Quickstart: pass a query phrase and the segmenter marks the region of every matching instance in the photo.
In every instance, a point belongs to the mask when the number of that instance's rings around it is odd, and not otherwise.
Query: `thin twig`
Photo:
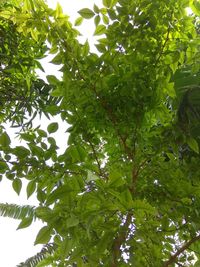
[[[97,155],[95,148],[92,142],[88,139],[87,140],[92,150],[93,154],[93,155],[98,166],[99,171],[99,175],[102,177],[104,177],[103,171],[102,171],[100,162]]]

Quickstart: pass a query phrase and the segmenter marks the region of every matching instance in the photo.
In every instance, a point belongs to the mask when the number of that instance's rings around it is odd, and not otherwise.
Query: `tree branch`
[[[133,154],[130,150],[126,143],[126,141],[127,137],[124,137],[120,132],[117,125],[117,120],[112,110],[109,106],[109,105],[105,99],[102,99],[102,98],[98,93],[94,85],[92,88],[92,90],[99,101],[103,109],[106,111],[109,118],[111,122],[112,123],[118,137],[127,155],[130,160],[133,160]]]
[[[200,235],[198,235],[196,236],[189,241],[184,244],[181,248],[177,250],[177,252],[173,255],[165,262],[164,263],[162,266],[163,267],[167,267],[176,262],[177,259],[179,255],[189,248],[189,246],[199,240],[200,240]]]
[[[127,231],[129,226],[131,222],[132,217],[132,213],[129,212],[127,215],[124,225],[121,228],[119,232],[119,235],[114,239],[113,248],[113,259],[111,265],[111,267],[117,267],[118,265],[118,259],[121,252],[121,247],[122,243],[126,240],[127,235]]]
[[[98,166],[99,171],[99,175],[102,177],[106,178],[102,170],[100,161],[99,160],[94,146],[92,142],[88,139],[87,140],[92,150],[93,154],[93,155]]]

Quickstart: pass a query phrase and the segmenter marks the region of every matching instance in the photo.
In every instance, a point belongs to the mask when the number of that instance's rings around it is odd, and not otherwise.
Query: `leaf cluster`
[[[24,178],[28,180],[27,197],[36,194],[39,204],[34,210],[34,215],[45,223],[36,238],[35,244],[53,242],[57,248],[50,255],[45,253],[33,259],[34,264],[41,266],[126,266],[167,266],[178,264],[194,266],[193,255],[198,259],[199,223],[200,183],[199,158],[199,38],[196,26],[200,8],[197,2],[184,0],[156,1],[105,0],[101,8],[94,4],[93,10],[86,8],[79,11],[80,16],[74,24],[78,25],[86,19],[94,19],[95,33],[98,37],[96,47],[98,52],[92,54],[88,41],[81,45],[77,38],[79,34],[63,13],[59,4],[55,10],[49,9],[42,0],[24,1],[22,9],[16,8],[0,14],[14,25],[17,32],[24,38],[31,37],[31,42],[37,41],[41,49],[44,42],[48,42],[48,53],[55,55],[51,63],[60,66],[63,75],[60,81],[54,75],[47,76],[48,86],[39,79],[30,85],[35,87],[32,91],[34,105],[47,115],[60,115],[63,121],[70,125],[67,130],[68,138],[64,152],[59,153],[56,136],[60,127],[56,121],[50,121],[46,131],[39,127],[21,132],[20,137],[27,145],[13,147],[8,134],[1,127],[0,140],[0,173],[12,181],[13,188],[19,195]],[[20,222],[19,228],[28,226],[32,221],[32,214]],[[195,14],[189,16],[186,11],[189,6]],[[5,212],[2,205],[2,213],[14,217],[15,213]],[[34,112],[30,108],[30,116]]]

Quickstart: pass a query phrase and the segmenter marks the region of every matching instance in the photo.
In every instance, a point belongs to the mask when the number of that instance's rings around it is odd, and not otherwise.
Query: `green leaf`
[[[37,235],[36,239],[34,243],[34,245],[39,244],[44,244],[48,243],[51,237],[51,231],[52,231],[50,227],[46,226],[43,226],[45,227],[41,228]]]
[[[102,16],[103,20],[103,21],[106,25],[109,24],[109,20],[108,16],[104,15]]]
[[[95,14],[91,9],[87,8],[84,8],[78,11],[78,12],[83,18],[88,19],[92,18]]]
[[[56,11],[55,9],[56,14],[55,17],[57,18],[62,17],[63,13],[63,11],[61,6],[57,1]]]
[[[45,207],[40,207],[36,208],[35,213],[36,211],[36,216],[44,221],[47,221],[52,217],[53,213],[52,215],[52,210],[50,208],[43,206]]]
[[[39,135],[39,136],[43,137],[47,137],[47,133],[43,130],[41,129],[37,129],[37,131]]]
[[[99,24],[101,19],[99,15],[95,16],[94,20],[96,28]]]
[[[103,5],[108,8],[110,8],[112,4],[112,0],[103,0]]]
[[[80,160],[79,152],[78,151],[76,147],[77,146],[72,145],[70,146],[66,149],[66,154],[70,156],[72,158],[73,162],[76,162]]]
[[[83,21],[83,17],[78,17],[75,21],[75,26],[80,26],[81,25]]]
[[[46,199],[46,195],[43,190],[42,191],[39,187],[37,190],[37,198],[39,202],[44,203],[45,199]]]
[[[51,75],[47,75],[46,77],[48,82],[51,84],[55,85],[56,87],[57,83],[58,85],[60,81],[55,77],[57,76]]]
[[[30,134],[32,133],[28,134],[30,133],[23,133],[20,135],[23,140],[30,142],[34,141],[36,137],[35,134]]]
[[[106,29],[105,25],[98,25],[95,30],[94,35],[100,35],[105,34],[106,30]]]
[[[33,220],[32,218],[26,218],[22,219],[22,220],[19,225],[18,224],[17,230],[25,228],[31,225],[31,224]]]
[[[43,157],[44,156],[44,152],[42,148],[34,144],[29,144],[29,146],[33,154],[37,156],[39,158]]]
[[[42,149],[47,150],[48,147],[46,143],[42,142],[41,141],[41,145]]]
[[[77,144],[76,148],[79,154],[80,161],[84,161],[87,155],[87,152],[82,146],[78,145]]]
[[[51,143],[51,146],[55,147],[56,145],[56,140],[52,137],[48,137],[47,139],[49,143],[50,145]]]
[[[64,261],[70,251],[73,249],[74,241],[72,238],[71,240],[68,236],[67,238],[65,237],[61,245],[61,253],[63,261]],[[85,267],[87,267],[86,265]]]
[[[199,154],[199,146],[197,142],[194,138],[190,137],[188,138],[187,139],[187,143],[191,149],[195,152]]]
[[[94,3],[93,9],[96,14],[98,14],[99,13],[99,9],[97,5],[95,4]]]
[[[54,133],[58,130],[58,126],[59,127],[57,122],[52,122],[54,123],[49,124],[47,128],[48,133]]]
[[[9,146],[11,142],[10,138],[6,132],[3,132],[0,137],[0,145],[2,145],[4,147],[8,147]]]
[[[194,1],[190,1],[190,7],[195,15],[200,16],[200,5],[199,1],[195,0]]]
[[[39,61],[36,60],[35,63],[38,69],[39,69],[43,72],[45,72],[45,71],[42,65]]]
[[[62,96],[63,93],[62,92],[60,88],[58,88],[54,90],[49,94],[52,94],[50,95],[54,97],[58,97]]]
[[[10,180],[14,180],[15,175],[12,173],[6,173],[6,177]]]
[[[108,11],[108,15],[111,20],[115,20],[117,17],[117,16],[114,10],[110,9]]]
[[[67,229],[68,228],[73,227],[78,225],[79,223],[79,221],[77,217],[73,216],[72,216],[68,218],[66,222]]]
[[[111,187],[116,188],[121,186],[125,184],[125,180],[121,178],[123,177],[122,176],[119,172],[113,171],[110,173],[109,180],[109,187]]]
[[[30,151],[26,148],[22,146],[17,146],[17,147],[13,149],[13,153],[20,158],[25,158],[29,156],[30,155]]]
[[[58,48],[57,45],[52,45],[51,49],[49,51],[50,54],[56,54],[58,52]]]
[[[97,44],[95,45],[97,49],[100,53],[105,53],[107,51],[105,45],[103,44]]]
[[[61,65],[63,61],[63,58],[61,54],[59,53],[49,62],[54,64],[57,65]]]
[[[0,161],[0,173],[4,173],[6,170],[7,168],[8,170],[8,166],[6,162],[2,161]]]
[[[30,32],[33,39],[37,42],[38,40],[38,32],[32,29],[31,28]]]
[[[15,192],[19,195],[22,187],[22,183],[21,179],[15,178],[17,179],[14,179],[13,183],[12,181],[12,186]]]
[[[50,204],[54,203],[55,200],[60,199],[65,199],[69,193],[73,192],[74,190],[68,186],[66,185],[64,186],[63,186],[54,190],[48,197],[46,203],[48,205],[52,205]]]
[[[34,192],[36,188],[36,183],[33,179],[33,181],[30,181],[27,186],[26,190],[27,194],[27,198],[29,198]]]
[[[87,40],[83,46],[82,50],[82,54],[83,56],[87,56],[89,52],[90,48],[88,41]]]

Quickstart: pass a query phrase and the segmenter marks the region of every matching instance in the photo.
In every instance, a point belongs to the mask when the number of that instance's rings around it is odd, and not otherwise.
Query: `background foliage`
[[[93,10],[86,8],[80,10],[75,25],[80,25],[84,19],[90,19],[94,21],[96,28],[94,33],[97,37],[96,52],[91,52],[89,43],[80,44],[77,39],[79,32],[71,24],[59,5],[53,11],[41,0],[24,0],[19,4],[14,1],[1,4],[0,18],[1,50],[1,112],[2,122],[9,120],[15,125],[22,126],[20,136],[27,144],[23,146],[12,146],[10,138],[2,126],[0,138],[1,153],[0,166],[0,173],[12,181],[13,188],[19,195],[22,185],[22,178],[28,179],[27,198],[36,193],[39,203],[38,207],[20,207],[8,204],[0,206],[1,215],[22,219],[18,228],[28,227],[34,219],[41,219],[45,224],[36,237],[35,244],[44,244],[44,250],[18,266],[137,266],[199,266],[200,188],[199,154],[200,130],[199,26],[200,2],[195,0],[153,0],[102,0],[103,7],[94,6]],[[62,120],[70,124],[68,145],[64,153],[60,154],[55,140],[52,136],[59,128],[58,122],[51,121],[46,131],[39,128],[33,129],[31,123],[37,113],[49,115],[60,115]],[[36,77],[35,68],[43,69],[38,60],[45,56],[45,53],[55,54],[52,63],[60,66],[63,75],[60,81],[54,75],[47,76],[48,84]],[[193,14],[188,13],[187,8],[191,9]]]

